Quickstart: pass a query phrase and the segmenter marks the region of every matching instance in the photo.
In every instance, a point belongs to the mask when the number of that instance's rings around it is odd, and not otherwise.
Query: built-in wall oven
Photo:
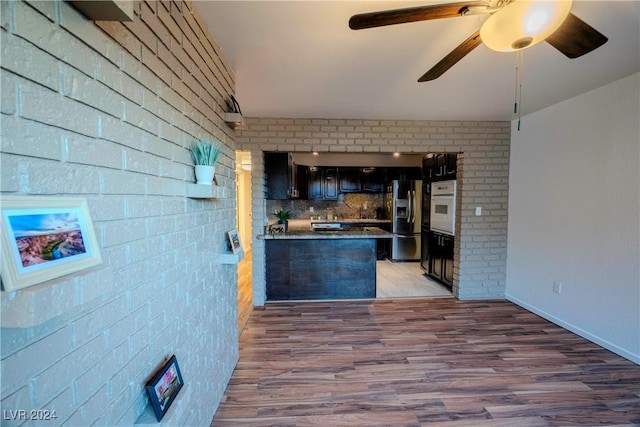
[[[430,212],[429,225],[429,230],[453,236],[455,234],[455,214],[456,192],[456,180],[433,182],[431,190]]]

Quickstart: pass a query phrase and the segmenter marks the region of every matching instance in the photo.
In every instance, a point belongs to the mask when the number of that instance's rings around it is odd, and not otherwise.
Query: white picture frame
[[[4,291],[15,291],[88,268],[103,263],[90,216],[86,199],[82,198],[43,196],[24,196],[0,195],[1,248],[3,253],[0,272]]]
[[[230,246],[233,253],[236,254],[240,253],[243,251],[241,241],[238,230],[236,229],[227,232]]]

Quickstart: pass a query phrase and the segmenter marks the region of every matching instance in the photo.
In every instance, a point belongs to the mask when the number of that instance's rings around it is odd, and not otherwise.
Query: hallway
[[[251,314],[253,307],[252,271],[252,251],[250,250],[245,253],[244,259],[238,264],[238,334],[240,335],[245,325]]]

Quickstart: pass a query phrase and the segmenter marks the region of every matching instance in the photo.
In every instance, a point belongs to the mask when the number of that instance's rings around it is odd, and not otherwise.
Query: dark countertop
[[[373,224],[391,224],[391,220],[381,219],[357,218],[339,218],[335,220],[321,220],[315,219],[310,221],[314,223],[321,223],[328,222],[346,224],[360,223]],[[309,220],[296,220],[299,221],[305,221],[309,223]]]
[[[376,239],[388,239],[392,238],[393,234],[376,227],[364,227],[352,230],[330,231],[312,231],[310,227],[311,222],[308,220],[290,220],[288,232],[282,233],[259,235],[258,237],[266,240],[279,239]],[[334,221],[315,220],[312,222],[326,222],[353,223],[382,224],[391,222],[387,220],[355,219],[341,219]]]

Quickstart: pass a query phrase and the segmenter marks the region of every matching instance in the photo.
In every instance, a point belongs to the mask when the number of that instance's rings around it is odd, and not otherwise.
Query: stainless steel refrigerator
[[[420,261],[421,249],[422,196],[422,181],[418,180],[414,180],[402,181],[394,180],[387,187],[387,191],[385,195],[385,208],[387,216],[392,222],[392,231],[393,235],[391,247],[391,261]]]

